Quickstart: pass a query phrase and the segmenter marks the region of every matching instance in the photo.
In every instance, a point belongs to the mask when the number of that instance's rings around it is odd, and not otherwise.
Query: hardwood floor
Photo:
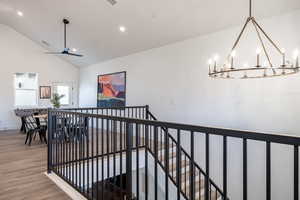
[[[47,167],[47,149],[45,144],[40,144],[39,140],[33,141],[30,147],[24,144],[25,139],[25,135],[20,133],[17,131],[9,131],[1,132],[0,130],[0,200],[66,200],[71,199],[50,180],[44,175]]]

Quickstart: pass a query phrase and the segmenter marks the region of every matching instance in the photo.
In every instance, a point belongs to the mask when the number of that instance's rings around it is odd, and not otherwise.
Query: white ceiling
[[[248,15],[248,0],[118,0],[117,4],[113,6],[109,4],[106,0],[0,0],[0,22],[8,25],[42,45],[41,41],[44,40],[51,44],[50,49],[55,51],[62,50],[63,46],[63,26],[61,21],[64,17],[68,18],[71,22],[69,26],[69,39],[68,43],[70,48],[76,47],[80,52],[85,55],[83,58],[69,57],[64,56],[62,57],[77,66],[82,67],[117,57],[128,55],[133,53],[152,48],[157,47],[196,36],[212,32],[235,25],[241,24]],[[254,0],[254,12],[257,18],[262,18],[276,15],[300,8],[300,0]],[[118,27],[123,24],[127,29],[127,33],[120,33]],[[22,11],[25,15],[21,17],[16,15],[16,10]]]

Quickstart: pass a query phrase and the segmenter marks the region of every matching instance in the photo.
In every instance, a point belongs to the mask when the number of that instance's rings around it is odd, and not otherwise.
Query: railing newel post
[[[146,105],[146,118],[148,121],[149,117],[149,105]]]
[[[126,192],[127,190],[126,200],[132,200],[132,159],[133,139],[133,124],[131,123],[126,122]]]
[[[47,123],[48,129],[48,143],[47,147],[48,145],[47,154],[48,158],[47,173],[50,174],[52,170],[52,117],[50,107],[47,111],[48,115],[48,119]]]

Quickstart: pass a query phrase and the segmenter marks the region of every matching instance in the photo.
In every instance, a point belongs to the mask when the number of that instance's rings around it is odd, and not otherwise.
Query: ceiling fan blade
[[[82,56],[84,55],[72,53],[66,52],[68,53],[64,53],[67,55],[80,57],[84,57]]]
[[[61,52],[43,52],[46,54],[61,54]]]
[[[69,20],[65,19],[63,19],[64,27],[64,48],[62,52],[45,52],[46,54],[59,55],[66,55],[79,57],[83,57],[83,55],[74,53],[70,53],[69,51],[71,50],[68,48],[67,47],[67,25],[70,23]]]

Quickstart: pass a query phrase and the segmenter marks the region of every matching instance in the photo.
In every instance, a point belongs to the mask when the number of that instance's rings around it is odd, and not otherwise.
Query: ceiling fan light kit
[[[83,57],[84,56],[80,54],[72,53],[70,52],[70,48],[67,47],[67,25],[70,23],[69,20],[65,19],[63,19],[64,27],[64,47],[63,51],[59,52],[46,52],[46,54],[64,55],[73,56],[79,57]]]
[[[217,54],[213,59],[209,59],[208,63],[209,67],[209,77],[214,78],[234,79],[235,78],[247,79],[256,78],[262,78],[284,76],[294,74],[300,72],[299,59],[299,52],[297,49],[294,53],[294,61],[292,62],[286,60],[286,53],[284,49],[278,47],[275,43],[267,34],[252,15],[252,0],[249,0],[249,16],[231,50],[230,54],[228,55],[224,64],[219,67],[218,62],[219,58]],[[256,62],[254,66],[249,66],[247,63],[242,66],[235,65],[236,49],[237,46],[246,29],[249,24],[253,25],[261,46],[261,50],[259,47],[256,52]],[[269,53],[264,42],[263,37],[274,47],[281,57],[282,63],[278,64],[277,66],[272,63],[270,54]],[[262,64],[261,60],[262,52],[265,56],[267,61]]]

